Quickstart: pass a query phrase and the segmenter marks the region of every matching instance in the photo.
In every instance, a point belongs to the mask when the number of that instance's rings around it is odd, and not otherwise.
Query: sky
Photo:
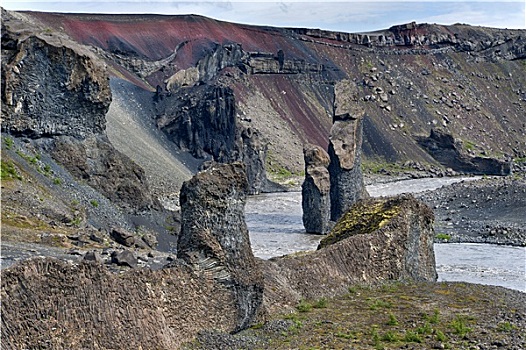
[[[411,22],[447,24],[461,23],[500,28],[526,29],[526,0],[509,0],[505,1],[493,0],[466,0],[462,1],[448,0],[389,0],[349,1],[338,0],[329,2],[307,1],[191,1],[127,0],[117,2],[98,0],[65,1],[61,0],[51,1],[38,1],[11,0],[2,2],[1,6],[9,10],[26,10],[56,12],[99,13],[153,13],[170,15],[177,14],[196,14],[231,22],[286,27],[295,27],[318,28],[329,30],[349,32],[364,32],[388,28],[393,25]]]

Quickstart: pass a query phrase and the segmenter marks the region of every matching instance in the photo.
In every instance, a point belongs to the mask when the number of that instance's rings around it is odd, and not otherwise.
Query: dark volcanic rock
[[[319,146],[309,144],[304,147],[305,173],[305,179],[302,185],[302,193],[303,225],[308,233],[315,233],[324,234],[328,232],[330,228],[330,182],[329,173],[327,168],[330,162],[328,154]]]
[[[358,200],[367,196],[361,170],[362,139],[364,110],[361,105],[358,89],[352,81],[344,80],[336,84],[333,117],[333,127],[331,128],[329,150],[330,162],[329,169],[331,186],[330,190],[331,200],[331,220],[335,221]]]
[[[127,266],[132,268],[136,268],[138,260],[134,253],[128,250],[124,250],[120,252],[115,251],[112,253],[111,258],[112,263],[116,264],[120,266]]]
[[[428,138],[419,138],[419,143],[438,161],[445,166],[459,172],[481,175],[509,175],[511,172],[511,161],[504,161],[492,158],[471,155],[467,153],[466,147],[461,140],[457,139],[450,133],[442,129],[432,129]]]
[[[246,165],[251,195],[258,193],[266,188],[267,183],[265,167],[266,145],[260,140],[258,132],[249,128],[245,128],[237,123],[235,96],[231,88],[210,84],[205,84],[183,94],[166,96],[157,103],[158,116],[157,123],[158,127],[166,133],[170,139],[182,149],[190,152],[194,157],[202,159],[211,159],[220,163],[228,163],[242,160]]]
[[[152,198],[142,169],[133,163],[128,157],[117,151],[109,141],[105,133],[106,121],[105,117],[111,101],[111,95],[108,73],[104,63],[87,48],[59,35],[47,35],[39,34],[40,28],[31,28],[32,24],[26,23],[8,12],[3,11],[2,43],[7,42],[2,47],[2,130],[16,136],[31,137],[40,151],[51,153],[54,159],[79,180],[86,181],[89,185],[120,206],[132,211],[138,211],[161,207]]]
[[[192,340],[200,330],[214,329],[224,332],[238,331],[249,326],[262,311],[263,293],[263,277],[250,248],[248,232],[244,219],[244,207],[248,186],[243,164],[236,163],[229,165],[213,165],[184,184],[181,194],[182,225],[178,249],[179,258],[161,270],[135,269],[117,274],[111,273],[104,265],[84,262],[77,265],[66,264],[55,259],[34,259],[2,271],[2,348],[109,348],[138,348],[177,349],[185,342]],[[131,251],[112,252],[112,262],[122,266],[137,267],[137,259]],[[77,337],[81,333],[91,336]]]
[[[243,164],[239,163],[223,165],[219,164],[199,173],[183,184],[180,197],[181,209],[181,231],[178,242],[178,258],[182,259],[195,268],[204,269],[209,273],[219,282],[229,286],[233,289],[235,296],[235,302],[238,314],[236,329],[246,328],[255,318],[263,300],[263,277],[256,263],[251,247],[247,228],[244,218],[244,209],[248,188],[248,184]]]
[[[104,262],[102,258],[98,252],[94,251],[89,251],[84,255],[83,260],[88,261],[94,261],[98,263],[102,263]]]
[[[77,179],[86,181],[89,185],[99,191],[114,203],[131,211],[142,211],[154,208],[160,208],[160,204],[152,196],[143,169],[126,156],[114,148],[105,135],[96,135],[80,140],[67,136],[55,137],[51,151],[51,155],[56,161],[64,166]]]
[[[426,205],[409,195],[391,198],[367,199],[356,203],[339,221],[329,235],[321,242],[320,249],[315,252],[272,259],[261,263],[265,276],[265,304],[271,311],[275,311],[286,305],[294,305],[300,299],[315,299],[321,296],[344,292],[351,283],[373,283],[388,280],[436,281],[437,277],[433,244],[434,233],[433,226],[433,211]]]
[[[111,229],[110,236],[118,243],[128,247],[132,247],[135,243],[135,236],[130,232],[124,229],[119,227],[116,227]]]
[[[86,50],[56,43],[41,37],[30,36],[14,39],[18,40],[16,49],[2,51],[11,54],[8,58],[4,56],[2,61],[2,110],[3,114],[2,129],[14,135],[28,136],[33,138],[66,135],[82,138],[87,136],[104,132],[105,126],[105,114],[111,101],[111,94],[108,75],[101,63]]]

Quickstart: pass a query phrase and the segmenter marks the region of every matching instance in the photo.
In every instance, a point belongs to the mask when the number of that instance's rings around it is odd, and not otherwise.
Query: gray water
[[[266,194],[249,197],[246,207],[246,221],[249,229],[251,242],[255,256],[265,259],[288,254],[299,251],[315,250],[319,242],[323,236],[318,235],[306,234],[302,222],[301,193],[296,192]],[[526,274],[526,248],[483,244],[435,244],[435,251],[437,270],[440,281],[460,281],[501,286],[526,292],[525,278]],[[427,179],[406,180],[392,183],[366,186],[371,196],[383,196],[409,192],[413,193],[433,189],[456,182],[466,180],[461,178],[435,178]]]

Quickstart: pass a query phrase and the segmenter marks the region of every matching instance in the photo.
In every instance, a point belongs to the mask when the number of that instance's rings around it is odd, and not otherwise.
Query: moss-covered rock
[[[357,203],[340,218],[329,235],[320,242],[319,248],[325,247],[354,235],[363,234],[368,234],[377,230],[385,226],[394,217],[399,214],[401,210],[401,206],[406,199],[405,197],[395,197],[391,198],[385,198],[364,200]]]

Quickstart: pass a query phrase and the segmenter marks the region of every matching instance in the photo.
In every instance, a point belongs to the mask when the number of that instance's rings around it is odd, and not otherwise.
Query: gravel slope
[[[477,181],[465,181],[421,194],[417,196],[430,205],[434,209],[436,223],[435,230],[437,234],[443,233],[449,235],[452,242],[489,243],[522,246],[526,246],[526,179],[506,177],[502,178],[495,177],[482,179]]]

